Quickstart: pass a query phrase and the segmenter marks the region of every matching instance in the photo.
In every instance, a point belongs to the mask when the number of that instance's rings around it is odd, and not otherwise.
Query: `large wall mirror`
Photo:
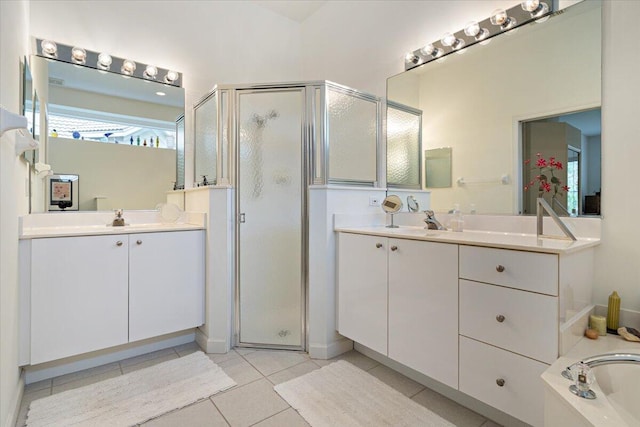
[[[601,1],[584,1],[556,13],[544,22],[532,23],[493,38],[485,45],[478,44],[463,50],[461,54],[453,54],[389,78],[387,84],[387,99],[422,111],[422,150],[430,150],[442,147],[452,147],[451,170],[453,182],[451,188],[431,188],[431,208],[437,211],[448,211],[457,203],[468,213],[473,204],[478,213],[499,214],[535,214],[530,201],[541,194],[550,201],[557,202],[559,215],[599,215],[600,178],[601,34]],[[548,177],[550,186],[541,185],[537,177],[543,175]]]
[[[184,92],[182,88],[36,56],[31,56],[31,65],[34,86],[46,112],[39,120],[44,146],[40,151],[40,161],[49,165],[55,175],[77,175],[79,191],[78,210],[149,209],[166,200],[166,192],[172,190],[176,181],[176,148],[184,147],[176,130],[176,123],[184,114]],[[33,200],[34,212],[47,211],[49,206],[46,185],[40,183],[40,191],[36,188],[32,194],[39,200]]]

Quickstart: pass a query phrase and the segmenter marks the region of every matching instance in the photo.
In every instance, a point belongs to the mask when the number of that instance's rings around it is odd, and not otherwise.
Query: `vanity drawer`
[[[530,252],[460,245],[460,278],[489,283],[557,296],[558,292],[558,255]]]
[[[550,366],[492,346],[460,336],[460,356],[459,387],[461,391],[483,402],[534,426],[542,426],[544,410],[544,388],[540,376]],[[504,381],[501,387],[498,383],[499,379]]]
[[[558,307],[557,298],[549,296],[460,279],[459,287],[460,334],[551,364],[557,359],[558,337]]]

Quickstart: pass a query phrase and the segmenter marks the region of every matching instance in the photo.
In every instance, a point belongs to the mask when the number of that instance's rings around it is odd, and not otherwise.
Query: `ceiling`
[[[328,1],[326,0],[321,0],[317,1],[309,0],[288,1],[270,0],[254,0],[253,3],[270,10],[280,15],[301,23],[316,12],[321,7]]]

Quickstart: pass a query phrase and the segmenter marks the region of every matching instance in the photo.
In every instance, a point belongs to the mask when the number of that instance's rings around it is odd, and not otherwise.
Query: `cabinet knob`
[[[118,246],[122,246],[123,244],[123,242],[121,241],[117,241],[116,244]]]
[[[376,243],[376,248],[382,248],[383,245],[380,243]]]
[[[391,251],[397,251],[398,249],[398,247],[394,245],[395,246],[391,246]]]
[[[135,242],[139,245],[143,244],[142,243],[142,240],[138,240]]]
[[[503,265],[499,265],[496,267],[496,271],[501,273],[505,271],[505,267]]]
[[[503,387],[505,384],[505,380],[501,378],[500,378],[496,380],[496,384],[500,387]]]
[[[500,323],[504,322],[505,318],[505,316],[503,315],[497,315],[496,318],[496,320]]]

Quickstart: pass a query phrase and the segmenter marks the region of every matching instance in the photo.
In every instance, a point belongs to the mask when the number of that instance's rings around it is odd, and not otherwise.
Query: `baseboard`
[[[21,404],[24,393],[25,375],[23,370],[20,376],[19,384],[17,392],[14,395],[14,399],[9,408],[13,408],[13,412],[8,415],[5,426],[8,427],[14,427],[17,422],[21,406]]]
[[[198,345],[207,353],[214,353],[223,354],[229,352],[230,348],[226,340],[217,340],[211,339],[199,329],[196,330],[195,340]]]
[[[191,329],[183,331],[133,343],[123,345],[108,349],[98,351],[32,366],[25,366],[25,384],[29,384],[35,382],[67,374],[126,359],[155,351],[177,346],[195,341],[195,332]]]
[[[353,349],[353,341],[346,338],[342,338],[327,345],[318,345],[310,344],[308,350],[309,356],[313,359],[321,359],[323,360],[330,359],[339,355],[347,352]]]
[[[354,343],[354,349],[368,357],[402,374],[407,377],[444,396],[478,413],[491,420],[503,425],[513,427],[530,427],[529,425],[501,411],[446,385],[439,382],[404,365],[358,343]]]

